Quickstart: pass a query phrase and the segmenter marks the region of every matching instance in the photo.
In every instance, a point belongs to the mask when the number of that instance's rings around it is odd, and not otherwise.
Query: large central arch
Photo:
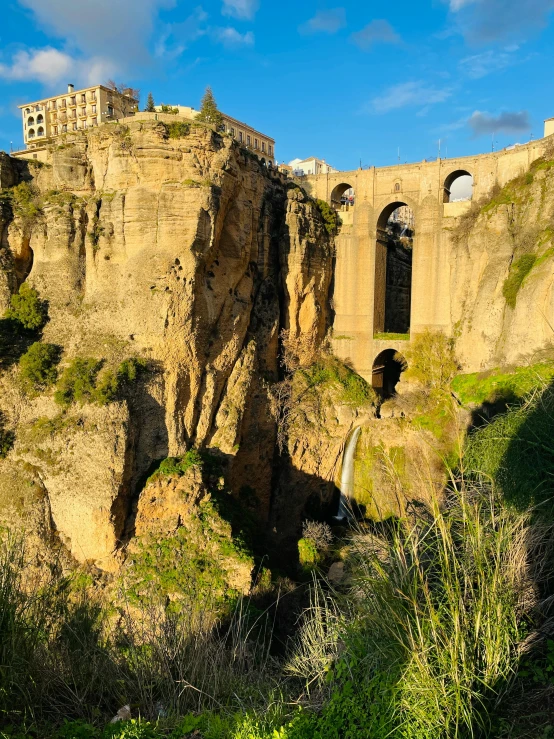
[[[415,226],[413,211],[408,203],[401,201],[394,201],[383,208],[377,222],[375,262],[374,301],[374,334],[388,333],[405,334],[409,333],[411,320],[412,254],[412,243]]]

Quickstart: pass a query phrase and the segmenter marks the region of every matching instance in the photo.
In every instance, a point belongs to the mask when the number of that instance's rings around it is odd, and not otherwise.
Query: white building
[[[288,163],[290,167],[291,167],[294,175],[297,176],[324,174],[337,172],[338,170],[329,165],[325,160],[314,157],[304,159],[295,159]]]

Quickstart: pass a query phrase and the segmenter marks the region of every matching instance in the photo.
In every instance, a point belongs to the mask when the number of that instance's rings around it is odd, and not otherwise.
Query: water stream
[[[341,493],[337,518],[350,520],[353,519],[350,502],[353,497],[354,489],[354,457],[359,436],[361,431],[361,427],[356,427],[352,433],[346,444],[343,456],[341,479],[340,487]]]

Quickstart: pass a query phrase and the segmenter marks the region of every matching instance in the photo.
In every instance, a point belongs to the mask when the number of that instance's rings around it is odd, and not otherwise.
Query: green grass
[[[457,375],[452,382],[452,389],[464,405],[480,405],[484,403],[494,403],[500,400],[511,402],[521,401],[526,395],[534,389],[542,386],[554,378],[554,362],[546,362],[522,367],[516,367],[511,370],[506,370],[498,368],[484,372]]]
[[[407,341],[411,338],[409,333],[396,333],[378,332],[373,335],[374,340],[395,341]]]
[[[473,431],[468,439],[464,463],[471,477],[493,480],[510,504],[522,509],[532,505],[538,506],[537,514],[549,518],[554,517],[554,502],[552,498],[552,480],[554,476],[554,445],[552,431],[554,424],[554,386],[551,381],[543,390],[536,389],[522,405],[517,405],[484,426]]]

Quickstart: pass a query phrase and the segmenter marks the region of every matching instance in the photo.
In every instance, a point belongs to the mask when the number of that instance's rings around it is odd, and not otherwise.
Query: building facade
[[[295,159],[288,163],[295,176],[317,175],[321,174],[336,173],[338,170],[329,165],[324,159],[320,159],[315,157],[304,159]]]
[[[68,84],[67,93],[18,106],[22,112],[23,136],[26,149],[38,148],[50,140],[66,133],[93,127],[104,123],[131,115],[137,111],[138,101],[134,97],[120,93],[103,85],[99,85],[75,91],[73,84]]]
[[[262,159],[273,165],[275,162],[275,141],[270,137],[254,129],[246,124],[221,112],[223,118],[222,131],[229,134],[242,145],[246,148],[250,149]],[[193,119],[197,117],[201,112],[192,107],[179,105],[177,106],[156,106],[156,111],[163,112],[162,107],[181,116]]]

